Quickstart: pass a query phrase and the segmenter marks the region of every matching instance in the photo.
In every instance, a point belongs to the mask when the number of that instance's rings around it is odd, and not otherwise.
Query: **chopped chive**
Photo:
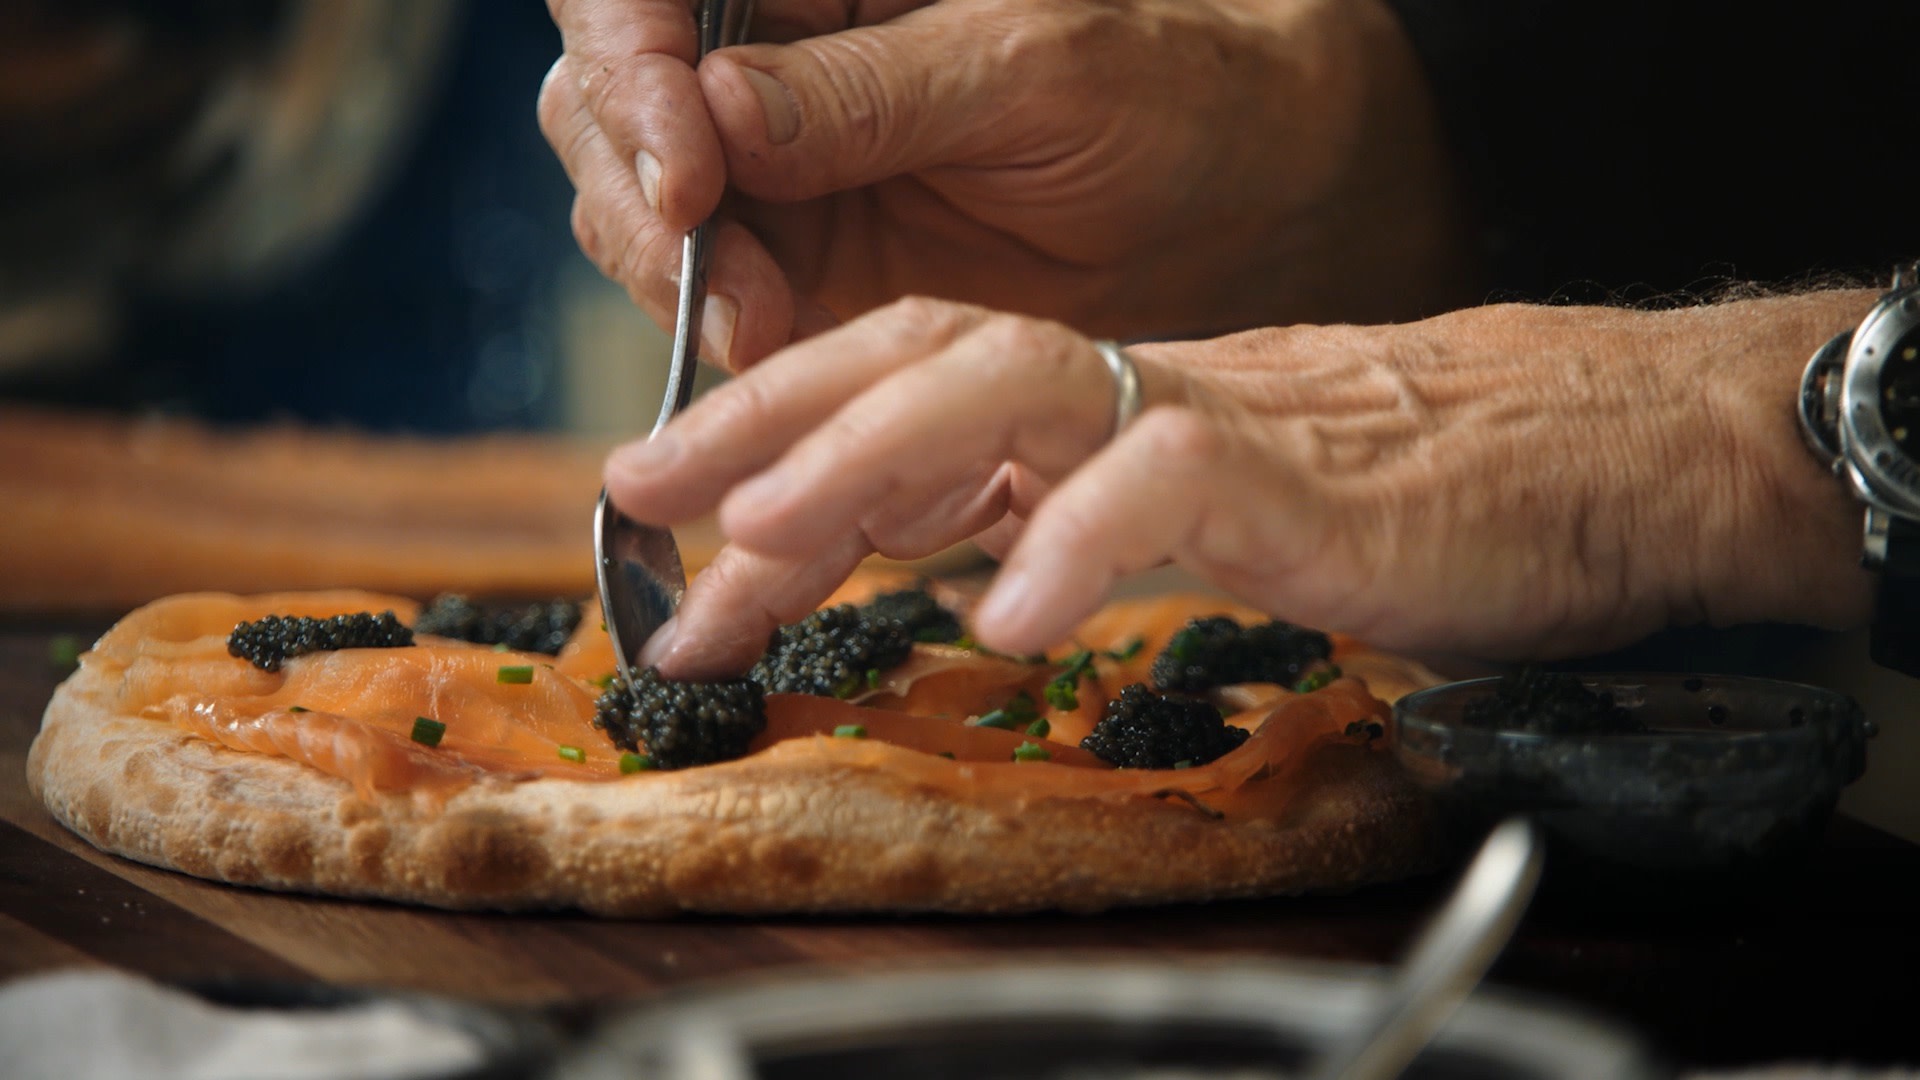
[[[504,684],[529,684],[533,681],[534,669],[532,665],[508,665],[497,668],[496,679],[497,683]]]
[[[1044,717],[1035,720],[1025,728],[1025,734],[1041,737],[1047,737],[1050,733],[1050,722]]]
[[[624,775],[631,774],[637,772],[654,770],[655,766],[650,756],[625,751],[619,758],[619,770]]]
[[[1192,760],[1182,760],[1177,762],[1173,766],[1174,769],[1178,770],[1191,768],[1194,764]]]
[[[583,749],[569,745],[560,745],[558,749],[558,754],[561,758],[574,763],[585,763],[586,755]]]
[[[1045,686],[1044,693],[1047,701],[1054,708],[1063,711],[1071,711],[1078,708],[1077,686],[1081,678],[1091,672],[1094,656],[1090,650],[1080,649],[1069,655],[1063,663],[1063,670]]]
[[[967,722],[969,726],[990,727],[1009,730],[1028,724],[1040,716],[1038,705],[1026,691],[1020,691],[1002,707]]]
[[[1141,652],[1145,644],[1144,638],[1136,636],[1118,649],[1106,651],[1104,655],[1109,659],[1118,662],[1122,662],[1132,659]]]
[[[1168,652],[1177,661],[1184,661],[1190,658],[1192,651],[1199,643],[1199,635],[1196,631],[1189,629],[1182,629],[1173,636],[1168,645]]]
[[[82,642],[77,636],[70,634],[59,634],[52,637],[49,642],[49,659],[52,665],[61,670],[70,670],[77,667],[83,650]]]
[[[605,674],[589,680],[591,684],[598,688],[603,689],[609,688],[617,677],[617,673],[613,672],[609,672]]]
[[[850,739],[863,739],[867,737],[867,729],[861,725],[839,725],[834,728],[832,737]]]
[[[414,741],[429,747],[438,747],[447,729],[446,724],[421,715],[415,719],[410,737]]]
[[[491,645],[492,651],[498,653],[502,653],[510,651],[509,647],[504,641]]]
[[[1012,759],[1017,762],[1041,762],[1050,760],[1051,756],[1050,752],[1037,744],[1029,742],[1022,742],[1012,753]]]
[[[287,712],[294,713],[305,713],[311,711],[303,706],[295,704],[289,707]]]
[[[1061,711],[1072,711],[1078,708],[1079,703],[1076,690],[1072,683],[1063,683],[1057,680],[1045,686],[1045,696],[1050,706]]]
[[[1322,670],[1311,673],[1297,683],[1294,688],[1295,692],[1304,694],[1316,691],[1330,684],[1336,676],[1331,671]]]
[[[871,668],[866,671],[865,676],[866,685],[868,689],[879,689],[881,673],[877,668]]]
[[[954,647],[992,657],[1010,660],[1036,666],[1047,662],[1047,658],[1044,654],[1034,655],[1015,655],[1000,653],[982,646],[969,634],[964,634],[948,643]]]

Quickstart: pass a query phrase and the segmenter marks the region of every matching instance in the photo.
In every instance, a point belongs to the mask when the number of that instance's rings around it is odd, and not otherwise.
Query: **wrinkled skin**
[[[1057,644],[1121,576],[1171,561],[1280,618],[1358,635],[1388,648],[1501,658],[1556,656],[1607,649],[1669,624],[1784,619],[1837,627],[1861,622],[1869,611],[1870,577],[1857,567],[1859,509],[1800,443],[1792,406],[1804,357],[1872,302],[1857,290],[1658,312],[1535,306],[1490,306],[1396,327],[1294,327],[1136,349],[1147,409],[1109,443],[1113,392],[1105,366],[1086,339],[1061,325],[936,301],[906,300],[785,351],[705,397],[655,439],[616,450],[606,472],[612,498],[631,515],[668,526],[717,510],[733,546],[692,587],[673,630],[651,644],[652,658],[681,675],[738,668],[753,657],[771,627],[814,606],[870,551],[911,559],[972,536],[1007,554],[972,627],[983,644],[1018,654]]]
[[[720,207],[702,355],[738,370],[789,342],[908,294],[927,294],[1056,319],[1108,337],[1213,332],[1304,319],[1365,321],[1411,317],[1477,299],[1469,245],[1417,62],[1380,0],[1114,0],[880,0],[870,3],[761,0],[754,24],[760,42],[721,51],[694,68],[694,28],[688,0],[549,0],[566,48],[541,90],[540,122],[578,190],[572,221],[582,249],[657,321],[670,326],[682,232]]]
[[[1057,643],[1120,576],[1172,561],[1275,616],[1362,636],[1388,648],[1499,658],[1550,657],[1606,649],[1670,624],[1778,619],[1844,627],[1866,618],[1872,582],[1857,566],[1860,510],[1800,444],[1792,409],[1800,368],[1815,345],[1858,320],[1872,296],[1842,291],[1656,313],[1505,305],[1417,319],[1479,298],[1469,231],[1411,50],[1379,0],[962,0],[762,3],[758,42],[694,62],[689,0],[550,0],[567,49],[541,91],[540,120],[579,190],[573,221],[583,249],[659,321],[670,315],[681,232],[717,208],[721,214],[704,351],[745,374],[704,398],[651,443],[624,446],[607,463],[611,497],[636,519],[671,526],[717,510],[731,543],[647,652],[671,676],[744,670],[774,625],[800,617],[873,551],[911,559],[972,536],[1006,558],[973,623],[983,644],[1020,654]],[[1087,338],[1393,318],[1401,325],[1285,327],[1135,349],[1149,407],[1111,441],[1113,385]]]

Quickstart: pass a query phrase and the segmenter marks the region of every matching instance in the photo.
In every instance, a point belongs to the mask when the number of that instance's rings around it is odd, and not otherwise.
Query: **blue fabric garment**
[[[136,300],[118,365],[128,380],[128,402],[232,422],[282,416],[372,429],[436,433],[542,427],[554,423],[560,370],[553,298],[557,270],[579,257],[569,230],[570,185],[537,128],[534,105],[541,79],[561,48],[543,5],[488,1],[456,20],[441,84],[398,174],[318,260],[254,295],[188,305],[170,297]]]

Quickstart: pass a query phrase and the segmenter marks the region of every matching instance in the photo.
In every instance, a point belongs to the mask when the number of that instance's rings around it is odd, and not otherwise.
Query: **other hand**
[[[1160,336],[1311,319],[1370,320],[1411,317],[1475,298],[1460,211],[1417,61],[1381,0],[890,0],[860,4],[762,0],[756,12],[756,43],[719,51],[696,67],[690,0],[549,0],[566,46],[541,91],[539,118],[578,191],[572,220],[582,249],[661,324],[672,317],[681,233],[720,208],[702,355],[738,369],[801,337],[910,293],[935,295],[1067,321],[1110,336]]]
[[[1357,635],[1383,647],[1506,659],[1562,656],[1616,647],[1669,624],[1782,619],[1836,627],[1862,621],[1870,607],[1869,576],[1857,568],[1859,510],[1799,442],[1792,404],[1805,356],[1872,300],[1863,293],[1828,293],[1660,312],[1500,305],[1389,327],[1297,327],[1134,349],[1147,408],[1110,442],[1114,388],[1089,341],[1059,324],[934,301],[907,299],[781,353],[698,401],[654,440],[617,449],[605,477],[614,501],[633,517],[667,526],[717,510],[731,546],[694,584],[671,631],[653,645],[651,659],[682,678],[744,667],[764,646],[768,631],[819,604],[869,552],[910,559],[976,535],[1009,553],[972,621],[981,643],[1016,654],[1053,646],[1100,603],[1117,579],[1170,560],[1275,616]]]

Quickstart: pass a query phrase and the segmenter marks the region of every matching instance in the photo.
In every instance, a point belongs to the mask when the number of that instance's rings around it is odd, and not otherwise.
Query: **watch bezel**
[[[1920,286],[1907,286],[1882,298],[1855,332],[1847,354],[1840,397],[1839,428],[1846,459],[1862,497],[1904,517],[1920,517],[1920,465],[1898,446],[1887,429],[1879,402],[1881,374],[1897,342],[1920,327]]]
[[[1817,350],[1804,369],[1798,404],[1801,431],[1806,444],[1829,468],[1836,468],[1845,456],[1839,429],[1840,392],[1845,363],[1854,333],[1849,329],[1830,339]]]

